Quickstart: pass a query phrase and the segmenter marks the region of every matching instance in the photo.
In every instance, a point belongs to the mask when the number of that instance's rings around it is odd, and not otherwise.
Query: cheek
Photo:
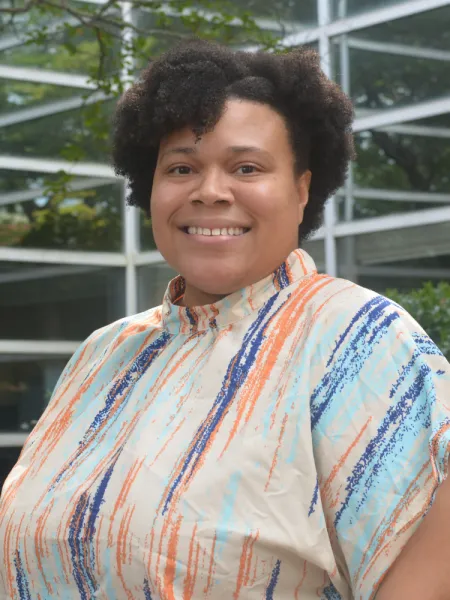
[[[151,220],[154,239],[158,250],[166,252],[166,247],[170,245],[169,235],[170,209],[168,203],[163,201],[162,196],[156,195],[158,196],[152,196],[150,203],[151,215]]]
[[[161,201],[159,195],[152,194],[150,201],[150,208],[152,219],[153,221],[161,219],[160,218],[162,213],[164,213],[164,205]]]
[[[235,187],[233,191],[238,204],[250,211],[257,217],[262,217],[276,211],[276,206],[281,206],[284,202],[276,177],[260,181],[248,182]]]
[[[171,186],[164,185],[160,185],[152,191],[152,195],[150,201],[150,206],[152,218],[152,221],[156,222],[162,226],[168,226],[168,222],[171,216],[177,209],[180,203]]]
[[[161,206],[157,199],[154,199],[152,196],[150,203],[150,210],[151,220],[154,237],[156,238],[159,233],[161,229],[161,225],[164,221],[161,212]]]
[[[288,222],[296,221],[298,218],[298,204],[295,200],[295,197],[291,190],[283,190],[275,186],[268,190],[267,188],[261,191],[255,190],[247,196],[245,203],[248,209],[260,223],[272,227],[277,225],[284,226]]]

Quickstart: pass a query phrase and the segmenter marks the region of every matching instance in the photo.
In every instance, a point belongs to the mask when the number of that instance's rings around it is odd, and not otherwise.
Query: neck
[[[197,306],[202,306],[212,304],[219,301],[223,299],[227,295],[217,295],[209,294],[191,286],[187,284],[183,298],[180,300],[179,305],[189,308]]]

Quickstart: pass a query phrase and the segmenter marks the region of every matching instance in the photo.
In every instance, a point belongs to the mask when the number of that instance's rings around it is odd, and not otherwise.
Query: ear
[[[299,226],[303,221],[304,211],[309,199],[309,191],[311,182],[312,174],[310,170],[305,170],[297,179],[298,210],[298,222]]]

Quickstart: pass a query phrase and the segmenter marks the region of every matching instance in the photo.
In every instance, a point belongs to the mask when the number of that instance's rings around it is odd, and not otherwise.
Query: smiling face
[[[152,223],[156,245],[168,263],[186,279],[185,306],[208,304],[260,280],[275,270],[298,245],[298,230],[308,198],[310,171],[299,175],[295,169],[295,160],[285,120],[268,105],[232,99],[227,102],[223,115],[212,131],[206,134],[198,142],[191,128],[185,128],[170,135],[161,142],[151,198]]]

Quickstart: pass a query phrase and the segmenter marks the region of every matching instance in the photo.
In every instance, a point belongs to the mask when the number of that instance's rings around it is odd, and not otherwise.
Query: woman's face
[[[151,199],[151,214],[156,245],[169,264],[186,279],[185,304],[189,306],[213,302],[263,278],[276,269],[298,245],[298,230],[308,198],[310,173],[296,174],[294,166],[295,159],[284,119],[269,106],[248,101],[229,100],[223,115],[213,130],[198,140],[190,128],[177,131],[163,140],[160,146]]]

